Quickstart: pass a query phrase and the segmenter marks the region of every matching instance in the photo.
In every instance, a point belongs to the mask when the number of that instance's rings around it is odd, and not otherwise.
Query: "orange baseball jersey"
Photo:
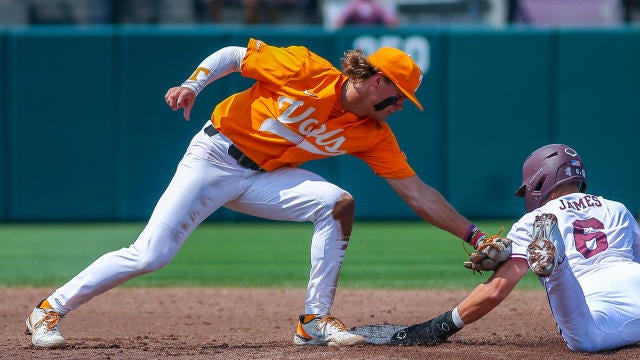
[[[389,178],[406,178],[415,175],[388,124],[371,118],[360,118],[352,113],[343,111],[341,101],[342,84],[349,79],[328,61],[302,46],[293,46],[285,48],[271,46],[259,40],[250,39],[241,67],[241,75],[257,80],[253,86],[222,101],[213,111],[211,121],[215,127],[233,141],[239,149],[268,172],[281,167],[295,167],[307,161],[345,154],[351,154],[365,161],[378,176]]]

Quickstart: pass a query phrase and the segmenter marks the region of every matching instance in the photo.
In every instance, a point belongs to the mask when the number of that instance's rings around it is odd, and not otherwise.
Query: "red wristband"
[[[471,224],[469,228],[465,234],[464,241],[465,241],[475,247],[477,243],[478,240],[485,235],[482,231],[480,231],[478,227],[473,224]]]

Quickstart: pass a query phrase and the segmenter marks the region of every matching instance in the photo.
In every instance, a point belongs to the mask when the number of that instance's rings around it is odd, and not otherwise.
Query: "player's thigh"
[[[299,168],[283,168],[259,176],[239,197],[225,205],[232,210],[267,219],[291,221],[314,221],[320,217],[325,216],[333,210],[335,203],[346,196],[350,196],[347,192],[336,185],[329,182],[315,173]]]
[[[608,333],[618,333],[620,338],[631,339],[635,342],[640,341],[640,264],[633,262],[615,263],[605,270],[589,272],[588,281],[584,285],[584,290],[589,296],[589,304],[595,320],[599,328],[604,330]]]
[[[242,173],[234,169],[217,165],[195,155],[188,154],[181,161],[170,183],[158,202],[154,210],[151,221],[158,221],[183,228],[196,226],[224,204],[239,193],[238,179]]]

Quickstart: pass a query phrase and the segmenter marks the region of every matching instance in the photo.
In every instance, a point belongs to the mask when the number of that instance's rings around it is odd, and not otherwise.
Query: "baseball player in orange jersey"
[[[434,345],[441,343],[464,326],[476,321],[496,307],[511,291],[530,268],[538,276],[547,294],[551,311],[560,332],[570,350],[585,352],[597,352],[629,345],[640,342],[640,226],[626,207],[621,203],[586,193],[587,178],[583,161],[575,150],[563,144],[550,144],[537,149],[528,157],[523,166],[523,182],[515,195],[524,197],[527,213],[513,225],[507,237],[513,241],[511,258],[495,271],[488,281],[478,286],[456,307],[426,322],[413,325],[395,334],[390,343],[400,345]]]
[[[252,38],[246,47],[225,47],[208,56],[181,86],[170,88],[165,95],[166,102],[172,110],[183,109],[184,118],[188,121],[197,95],[205,86],[235,71],[256,81],[250,88],[229,97],[216,106],[211,118],[193,138],[168,187],[158,202],[146,227],[131,246],[105,254],[37,305],[26,322],[34,345],[44,347],[58,347],[66,344],[59,327],[60,318],[96,296],[130,279],[156,270],[168,264],[194,229],[213,212],[223,206],[236,211],[267,219],[314,223],[311,251],[311,267],[305,305],[294,338],[295,344],[350,345],[362,342],[362,337],[349,332],[346,326],[330,314],[341,266],[351,233],[354,217],[354,200],[348,192],[313,173],[296,167],[306,161],[345,154],[351,154],[365,161],[376,174],[386,179],[393,189],[425,220],[473,244],[479,243],[484,234],[449,205],[440,193],[420,180],[408,163],[386,121],[388,116],[401,109],[406,98],[422,109],[415,95],[422,78],[422,71],[409,56],[396,48],[381,48],[367,58],[360,50],[347,51],[343,60],[343,72],[303,46],[274,47]]]

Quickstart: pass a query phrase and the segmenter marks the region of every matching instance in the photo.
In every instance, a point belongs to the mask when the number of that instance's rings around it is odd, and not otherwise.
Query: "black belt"
[[[245,168],[257,171],[266,171],[248,157],[240,150],[233,144],[231,144],[228,149],[228,154],[236,160],[239,165]],[[211,137],[219,133],[219,132],[213,125],[209,125],[204,128],[204,133]]]

